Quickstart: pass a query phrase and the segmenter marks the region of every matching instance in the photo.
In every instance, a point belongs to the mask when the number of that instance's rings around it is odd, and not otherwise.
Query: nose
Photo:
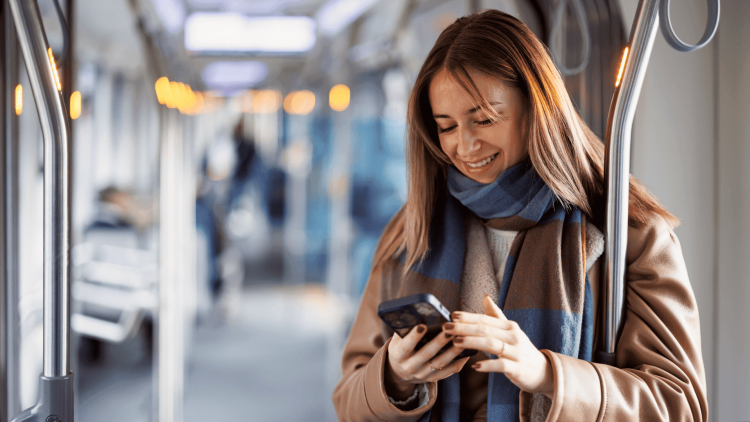
[[[475,151],[479,149],[480,143],[477,138],[475,132],[469,128],[463,128],[458,131],[458,138],[457,154],[462,157],[470,157]]]

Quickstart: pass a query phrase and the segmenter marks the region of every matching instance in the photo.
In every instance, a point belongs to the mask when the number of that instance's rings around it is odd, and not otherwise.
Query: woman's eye
[[[485,126],[492,124],[494,122],[490,119],[485,120],[476,122],[478,125]]]
[[[451,131],[452,129],[456,127],[455,125],[447,128],[438,128],[439,133],[443,133]]]

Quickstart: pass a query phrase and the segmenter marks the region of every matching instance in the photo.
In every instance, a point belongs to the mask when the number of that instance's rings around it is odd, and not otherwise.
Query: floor
[[[320,286],[308,285],[291,287],[255,285],[244,289],[222,318],[211,318],[197,327],[188,359],[184,397],[184,422],[231,420],[272,422],[303,421],[336,421],[330,398],[332,390],[340,374],[340,355],[352,306],[328,294]],[[144,335],[119,345],[105,347],[99,363],[82,365],[78,368],[78,390],[77,421],[82,422],[106,421],[115,422],[152,421],[152,361],[144,342]]]

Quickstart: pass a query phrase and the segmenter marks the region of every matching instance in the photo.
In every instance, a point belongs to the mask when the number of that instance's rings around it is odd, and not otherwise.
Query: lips
[[[482,167],[485,166],[491,162],[497,157],[498,153],[496,153],[480,161],[475,163],[471,163],[465,162],[465,164],[469,167],[473,169],[477,169]]]

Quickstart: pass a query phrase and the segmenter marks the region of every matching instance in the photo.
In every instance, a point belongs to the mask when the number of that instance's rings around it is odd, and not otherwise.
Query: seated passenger
[[[491,10],[459,19],[443,31],[419,72],[409,101],[407,158],[409,183],[408,200],[383,232],[360,307],[343,354],[343,375],[332,397],[340,421],[650,421],[707,420],[707,394],[700,342],[698,312],[680,246],[673,229],[679,222],[635,179],[631,177],[624,319],[616,353],[616,367],[590,362],[602,339],[599,324],[604,305],[599,275],[603,248],[604,190],[603,170],[604,146],[578,115],[546,48],[524,24],[508,14]],[[432,293],[452,312],[453,322],[444,324],[443,331],[418,351],[413,349],[426,330],[422,324],[402,338],[382,324],[376,312],[380,302],[419,293]],[[474,356],[455,359],[465,348],[481,351]]]

